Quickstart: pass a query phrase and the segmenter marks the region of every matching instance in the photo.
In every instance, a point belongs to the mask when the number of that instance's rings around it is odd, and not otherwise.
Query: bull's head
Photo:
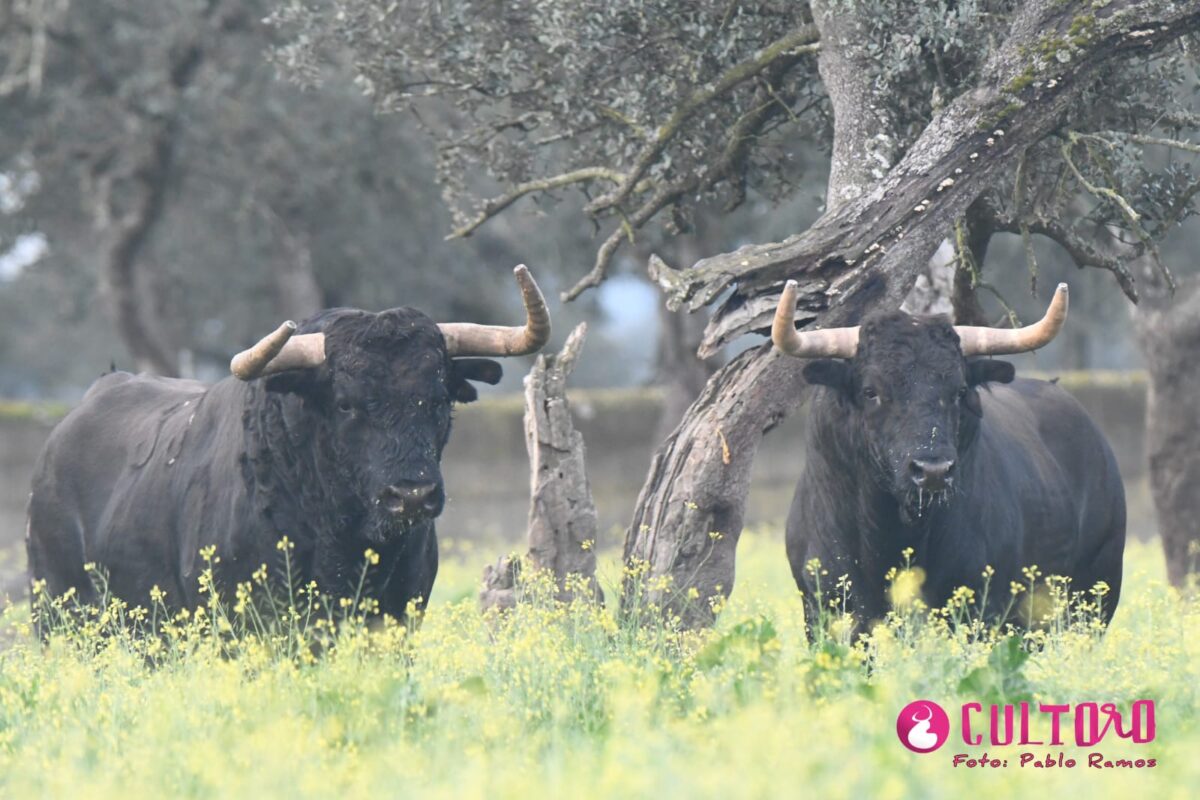
[[[267,391],[299,395],[305,424],[317,426],[319,455],[338,475],[329,477],[367,514],[365,535],[376,543],[441,513],[445,500],[439,461],[449,435],[452,402],[471,402],[478,394],[468,381],[498,382],[502,371],[498,362],[475,356],[517,356],[537,351],[549,340],[551,325],[544,298],[525,266],[514,271],[522,293],[528,321],[520,328],[457,323],[437,324],[415,309],[399,308],[377,313],[348,309],[325,311],[304,323],[304,333],[290,320],[230,362],[233,375],[244,381],[265,378]]]
[[[850,428],[850,439],[866,450],[877,479],[896,500],[902,517],[908,523],[952,490],[959,462],[976,435],[983,411],[977,389],[988,382],[1011,382],[1015,372],[1008,362],[971,357],[1021,353],[1041,347],[1053,339],[1065,321],[1068,304],[1067,285],[1060,284],[1042,321],[1020,329],[953,326],[945,316],[914,317],[900,311],[872,317],[861,326],[801,332],[795,329],[796,283],[789,280],[780,299],[772,330],[773,343],[784,353],[801,358],[818,359],[803,367],[807,382],[831,387],[847,412],[844,421]]]

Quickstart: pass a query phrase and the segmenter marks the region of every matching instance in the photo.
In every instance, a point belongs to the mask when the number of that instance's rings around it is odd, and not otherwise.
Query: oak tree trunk
[[[1184,587],[1189,574],[1197,573],[1200,561],[1200,427],[1197,423],[1196,403],[1200,393],[1200,371],[1196,363],[1196,353],[1200,351],[1200,278],[1181,281],[1174,299],[1147,294],[1137,314],[1136,329],[1149,374],[1146,414],[1147,448],[1152,493],[1166,557],[1168,575],[1173,586]]]
[[[179,41],[169,43],[163,73],[158,77],[161,110],[151,113],[137,103],[137,98],[113,97],[124,106],[130,132],[128,143],[108,167],[88,176],[86,183],[93,191],[94,215],[97,227],[108,232],[108,241],[100,256],[103,279],[117,331],[139,370],[170,376],[179,375],[179,364],[175,353],[145,300],[147,289],[140,278],[145,265],[145,251],[166,208],[168,191],[174,174],[184,96],[204,61],[209,37],[236,24],[239,9],[225,0],[204,0],[193,31]]]
[[[107,180],[102,210],[98,211],[100,218],[111,218],[118,201],[115,192],[123,193],[128,205],[112,223],[108,245],[102,254],[103,273],[117,331],[133,359],[137,370],[167,376],[178,376],[179,368],[175,354],[145,301],[146,288],[139,279],[146,246],[165,209],[165,195],[170,178],[174,149],[175,126],[166,122],[150,123],[154,129],[131,156],[132,164],[127,180]]]

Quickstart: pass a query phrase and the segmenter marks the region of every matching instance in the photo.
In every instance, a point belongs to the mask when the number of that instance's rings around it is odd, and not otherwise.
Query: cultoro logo
[[[948,715],[937,703],[927,700],[916,700],[906,705],[900,712],[897,718],[896,727],[898,737],[904,746],[917,753],[928,753],[938,749],[945,743],[949,735],[950,727]]]
[[[987,707],[979,702],[965,702],[955,709],[962,746],[989,748],[977,754],[960,752],[951,754],[953,767],[1007,768],[1011,764],[1023,768],[1150,768],[1158,766],[1158,756],[1144,750],[1115,753],[1099,751],[1080,753],[1082,749],[1096,747],[1104,742],[1122,741],[1127,745],[1145,746],[1153,743],[1157,731],[1154,699],[1137,699],[1124,712],[1116,703],[1087,701],[1071,704],[1021,702]],[[930,753],[944,746],[950,737],[951,721],[946,710],[935,701],[921,699],[910,702],[899,713],[896,723],[897,736],[904,746],[914,753]],[[1030,748],[1013,753],[1008,747]],[[1075,747],[1069,753],[1054,748]]]

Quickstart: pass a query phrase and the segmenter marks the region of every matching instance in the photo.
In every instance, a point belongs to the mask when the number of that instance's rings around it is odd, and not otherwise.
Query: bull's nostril
[[[952,473],[956,462],[950,459],[934,460],[914,459],[909,466],[911,479],[920,488],[936,490],[946,488],[952,481]]]
[[[425,515],[435,515],[440,512],[443,500],[441,487],[437,483],[427,482],[402,482],[382,490],[379,501],[395,516],[413,517]]]

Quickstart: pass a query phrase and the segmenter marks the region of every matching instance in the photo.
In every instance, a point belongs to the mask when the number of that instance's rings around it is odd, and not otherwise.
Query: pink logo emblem
[[[949,735],[949,718],[945,711],[936,703],[926,700],[916,700],[906,705],[900,712],[897,719],[896,728],[898,737],[903,745],[916,753],[929,753],[941,747],[946,741]]]

